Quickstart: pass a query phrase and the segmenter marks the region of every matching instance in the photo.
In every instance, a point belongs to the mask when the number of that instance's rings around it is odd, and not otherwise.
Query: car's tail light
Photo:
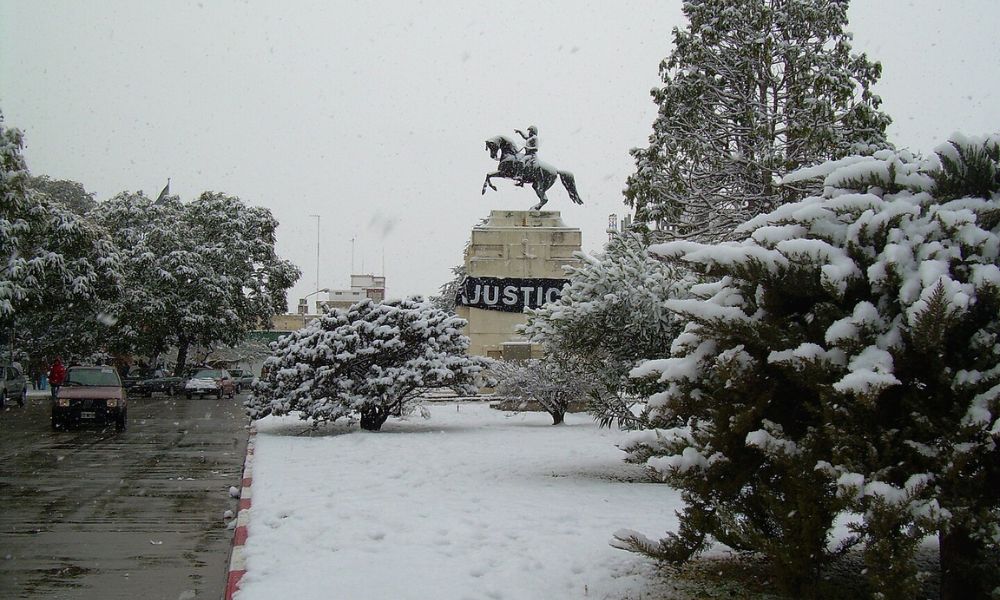
[[[63,407],[67,407],[71,404],[68,398],[60,398],[56,401],[58,402],[58,406]]]
[[[107,399],[107,407],[116,407],[118,404],[118,400],[113,398],[109,399]]]

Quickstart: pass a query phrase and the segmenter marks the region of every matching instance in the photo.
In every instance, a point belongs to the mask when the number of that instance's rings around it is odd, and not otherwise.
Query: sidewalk
[[[609,546],[614,531],[628,527],[656,535],[677,526],[674,511],[681,507],[679,495],[664,485],[647,483],[641,468],[624,464],[615,444],[621,433],[597,428],[588,414],[569,414],[565,425],[553,427],[547,413],[509,414],[480,403],[436,403],[429,407],[432,419],[391,420],[377,434],[335,423],[309,435],[309,424],[292,417],[258,420],[253,465],[253,501],[248,516],[248,536],[241,552],[246,569],[235,597],[239,600],[306,599],[489,599],[628,598],[665,595],[651,560]]]

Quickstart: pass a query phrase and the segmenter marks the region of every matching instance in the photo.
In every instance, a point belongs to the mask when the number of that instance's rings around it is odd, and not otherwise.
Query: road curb
[[[248,534],[248,526],[252,501],[252,479],[254,454],[256,434],[256,429],[251,426],[248,437],[246,453],[241,480],[241,485],[238,508],[230,557],[224,600],[232,600],[239,587],[240,582],[246,571],[246,563],[244,548]]]

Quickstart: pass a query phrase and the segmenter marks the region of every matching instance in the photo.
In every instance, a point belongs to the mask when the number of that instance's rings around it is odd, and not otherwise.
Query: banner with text
[[[465,277],[456,298],[457,305],[490,310],[497,310],[509,312],[522,312],[524,308],[537,308],[560,297],[562,286],[568,281],[564,279],[528,278]]]

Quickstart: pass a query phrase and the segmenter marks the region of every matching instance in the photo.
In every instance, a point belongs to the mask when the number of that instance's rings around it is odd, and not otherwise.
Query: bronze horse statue
[[[559,178],[574,204],[582,205],[583,201],[577,193],[573,174],[567,171],[559,171],[554,167],[538,160],[526,161],[518,147],[511,139],[501,135],[486,140],[486,147],[493,159],[498,160],[498,170],[486,175],[481,194],[486,194],[487,186],[497,191],[491,180],[494,176],[516,180],[519,186],[529,182],[541,202],[529,209],[535,211],[540,210],[548,201],[545,193]]]

